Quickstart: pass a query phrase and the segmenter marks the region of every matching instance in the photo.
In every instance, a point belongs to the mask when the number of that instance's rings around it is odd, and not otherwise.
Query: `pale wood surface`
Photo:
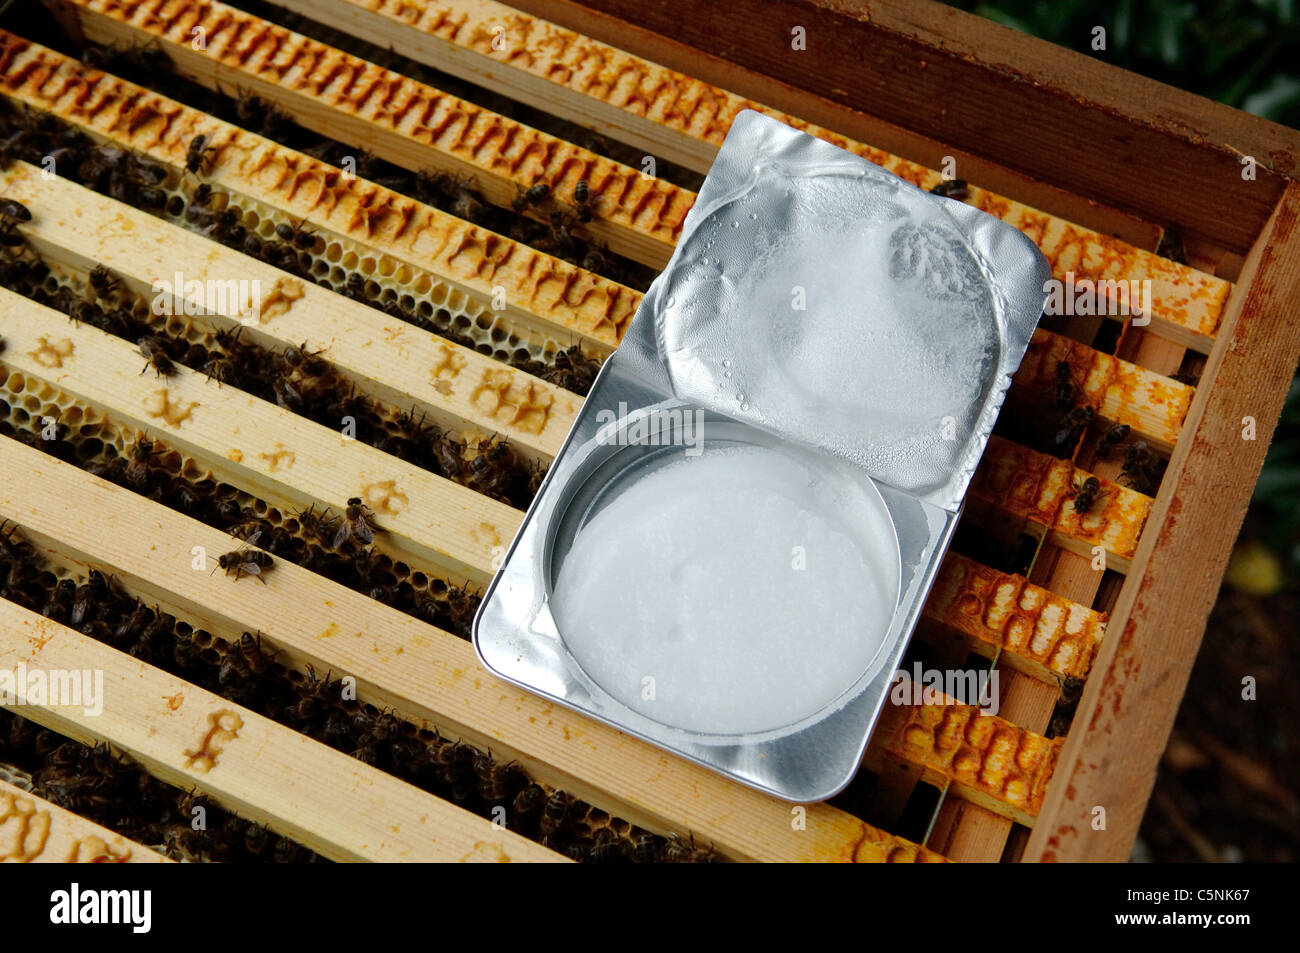
[[[169,858],[8,782],[0,779],[0,863],[169,863]]]
[[[160,43],[181,75],[212,88],[242,87],[285,110],[301,125],[344,142],[364,143],[373,155],[416,171],[432,168],[474,178],[476,187],[494,204],[509,206],[521,190],[543,181],[549,185],[556,205],[574,210],[573,191],[580,180],[589,182],[592,217],[583,227],[613,251],[659,268],[667,262],[694,197],[689,191],[556,138],[218,2],[194,4],[180,16],[179,0],[149,0],[126,9],[112,0],[70,0],[80,12],[83,32],[95,42],[126,44]],[[204,49],[193,48],[191,31],[197,26],[206,32]]]
[[[160,780],[186,788],[194,787],[243,817],[268,827],[334,860],[391,861],[564,862],[568,859],[300,734],[7,601],[0,601],[0,665],[103,672],[104,711],[88,715],[81,705],[22,704],[23,716],[78,740],[107,741],[149,769]]]
[[[1025,860],[1126,859],[1135,839],[1160,756],[1177,711],[1232,544],[1257,476],[1300,352],[1300,239],[1295,227],[1300,216],[1300,185],[1289,186],[1267,229],[1249,255],[1226,314],[1223,334],[1212,352],[1150,518],[1162,531],[1145,535],[1137,548],[1131,577],[1112,613],[1111,632],[1098,655],[1097,670],[1103,677],[1088,680],[1078,711],[1092,714],[1072,731],[1062,752],[1058,774],[1024,854]],[[1256,440],[1242,440],[1244,416],[1256,420]],[[1106,830],[1092,827],[1096,806],[1107,808]]]
[[[845,133],[873,141],[855,128],[891,123],[992,160],[1027,175],[1160,222],[1172,222],[1234,251],[1246,251],[1260,232],[1300,153],[1297,132],[1156,82],[942,4],[900,0],[821,0],[778,8],[763,0],[719,4],[709,0],[679,0],[668,6],[636,0],[515,0],[514,6],[630,52]],[[791,51],[791,28],[801,24],[810,40],[805,51]],[[1258,180],[1242,180],[1242,154],[1258,159]],[[1214,189],[1221,201],[1203,202],[1205,189]]]
[[[2,360],[10,369],[50,383],[83,402],[102,410],[119,423],[166,442],[210,468],[218,480],[238,485],[274,506],[291,511],[324,504],[341,513],[350,497],[359,496],[374,510],[379,548],[397,559],[440,568],[453,579],[485,583],[491,579],[494,550],[512,537],[522,516],[517,510],[230,386],[219,387],[201,373],[179,366],[170,378],[140,371],[145,362],[137,346],[84,323],[76,327],[62,314],[0,288],[8,346]]]
[[[0,95],[56,115],[95,136],[169,166],[179,178],[192,137],[203,133],[219,149],[211,155],[203,178],[218,190],[229,192],[264,218],[278,210],[278,221],[315,230],[329,245],[338,245],[341,260],[354,253],[360,265],[394,263],[407,292],[435,303],[467,296],[489,311],[495,295],[505,302],[500,318],[524,337],[566,347],[577,342],[602,355],[612,351],[641,299],[632,289],[369,182],[156,93],[84,65],[57,52],[0,30],[5,79]]]
[[[18,162],[0,174],[0,189],[32,210],[33,220],[22,228],[29,244],[48,261],[59,262],[83,274],[99,263],[111,269],[133,291],[152,302],[157,281],[172,286],[178,272],[186,282],[258,282],[259,306],[278,289],[289,286],[300,296],[283,309],[272,303],[257,320],[244,325],[246,303],[224,295],[199,310],[207,313],[195,322],[219,329],[244,326],[243,338],[266,347],[281,348],[306,342],[368,393],[402,410],[427,411],[431,424],[488,436],[497,433],[533,459],[549,463],[563,443],[582,401],[575,395],[314,284],[289,277],[273,267],[57,176],[46,181],[33,166]],[[204,296],[191,294],[188,300],[204,305]]]
[[[939,173],[763,105],[490,0],[455,0],[416,6],[401,0],[290,0],[285,6],[375,43],[575,122],[608,131],[612,136],[700,171],[707,171],[733,119],[742,109],[754,109],[864,157],[922,187],[929,188],[943,179]],[[967,201],[1025,231],[1039,244],[1060,278],[1067,270],[1088,278],[1152,277],[1159,318],[1174,325],[1187,345],[1207,350],[1226,294],[1227,283],[1098,233],[1050,217],[1012,200],[974,187]]]
[[[0,438],[0,466],[22,478],[0,486],[0,512],[18,522],[22,533],[53,560],[83,574],[92,566],[114,573],[128,589],[222,638],[235,639],[244,631],[255,631],[290,664],[357,678],[358,696],[489,750],[500,760],[516,760],[541,782],[559,787],[615,815],[661,833],[679,832],[736,860],[837,861],[880,859],[916,848],[825,804],[806,805],[806,829],[796,829],[790,804],[738,784],[497,679],[484,669],[466,642],[282,560],[267,587],[193,570],[191,549],[198,544],[218,553],[229,536],[14,441]],[[69,518],[61,501],[79,499],[81,518]]]

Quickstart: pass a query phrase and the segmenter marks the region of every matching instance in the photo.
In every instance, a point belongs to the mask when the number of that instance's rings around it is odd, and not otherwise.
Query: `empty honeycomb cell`
[[[330,266],[326,261],[318,259],[313,263],[312,274],[318,278],[322,278],[328,275],[330,271]]]
[[[22,403],[27,412],[39,416],[43,410],[44,404],[37,396],[28,394],[24,399]]]
[[[359,256],[353,250],[346,250],[340,263],[345,270],[352,271],[357,270],[357,265]]]
[[[477,352],[486,356],[493,356],[494,350],[490,344],[484,343],[477,343],[474,348]]]
[[[103,449],[103,443],[96,439],[89,439],[78,444],[76,454],[77,458],[84,461],[93,459],[99,456]]]
[[[191,458],[186,458],[182,467],[181,476],[188,480],[193,480],[199,477],[203,471],[197,462]]]
[[[192,638],[193,644],[201,649],[209,648],[212,644],[213,640],[212,634],[206,630],[201,628],[194,631]]]
[[[337,242],[331,242],[325,247],[324,256],[330,263],[338,263],[343,256],[343,250],[341,245]]]
[[[414,292],[420,296],[426,296],[430,295],[435,286],[431,278],[427,273],[422,272],[416,276],[412,286]]]
[[[253,507],[254,511],[259,517],[263,517],[267,516],[269,508],[265,502],[259,499],[254,502]],[[224,483],[222,486],[226,486]],[[233,486],[231,489],[234,490]]]
[[[462,314],[460,315],[456,315],[452,323],[453,327],[463,331],[472,328],[472,320],[467,316]]]
[[[405,580],[410,574],[410,569],[408,565],[403,562],[398,561],[393,564],[392,571],[397,578]]]
[[[426,589],[428,585],[428,577],[424,572],[416,571],[411,574],[410,581],[415,588],[422,589]]]
[[[427,301],[420,301],[417,309],[420,315],[427,318],[433,315],[434,311],[432,304]]]
[[[173,217],[178,217],[184,214],[185,206],[185,201],[179,196],[173,195],[166,202],[165,209],[168,214]]]
[[[29,419],[29,415],[27,411],[20,407],[16,407],[11,410],[10,419],[15,423],[19,425],[26,425]]]
[[[386,278],[390,278],[396,273],[396,263],[391,257],[384,255],[378,259],[376,267],[379,275]]]

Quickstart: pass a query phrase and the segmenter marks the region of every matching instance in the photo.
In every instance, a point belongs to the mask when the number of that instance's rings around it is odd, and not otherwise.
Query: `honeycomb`
[[[653,835],[552,788],[537,784],[518,765],[497,763],[488,753],[371,705],[343,698],[340,679],[285,667],[253,632],[234,644],[127,595],[113,579],[94,569],[85,579],[40,561],[15,532],[5,552],[18,551],[21,559],[3,558],[1,596],[268,717],[484,817],[494,820],[504,806],[506,826],[576,860],[712,862],[714,853],[683,838]],[[246,535],[258,531],[258,546],[467,639],[479,597],[420,570],[395,562],[350,540],[342,552],[332,550],[321,531],[325,513],[284,514],[235,487],[217,483],[199,463],[156,441],[141,455],[135,436],[95,410],[78,406],[52,385],[0,367],[0,435],[14,438],[214,526]],[[62,788],[41,786],[45,763],[31,746],[0,750],[0,761],[31,775],[39,794],[134,839],[194,858],[225,859],[232,848],[218,849],[203,838],[178,838],[174,825],[143,831],[115,826],[112,810],[77,792],[94,781],[67,781]],[[110,755],[68,754],[66,769],[92,777]],[[66,424],[64,437],[41,439],[41,418],[50,416]],[[265,847],[246,825],[236,833]],[[105,818],[82,810],[104,808]]]
[[[137,159],[122,159],[122,153],[52,115],[31,113],[0,100],[0,139],[6,140],[6,155],[41,166],[45,155],[58,154],[57,172],[86,187],[148,211],[172,223],[200,233],[242,253],[249,254],[305,280],[309,280],[432,333],[585,396],[600,364],[575,344],[533,335],[522,336],[485,302],[470,297],[426,271],[393,260],[341,234],[315,234],[280,211],[247,196],[209,189],[203,198],[197,195],[201,183],[184,171]],[[426,193],[416,197],[441,198],[443,191],[412,187],[410,191]]]

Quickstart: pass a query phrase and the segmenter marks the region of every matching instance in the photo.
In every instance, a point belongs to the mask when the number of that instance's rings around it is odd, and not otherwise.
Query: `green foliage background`
[[[1115,65],[1294,128],[1300,128],[1300,0],[1121,0],[1101,3],[1084,0],[1000,0],[996,3],[947,0],[954,6]],[[1300,577],[1300,402],[1300,380],[1293,385],[1254,497],[1244,536],[1261,540],[1287,564],[1292,583]],[[1094,27],[1105,27],[1106,50],[1093,50]]]

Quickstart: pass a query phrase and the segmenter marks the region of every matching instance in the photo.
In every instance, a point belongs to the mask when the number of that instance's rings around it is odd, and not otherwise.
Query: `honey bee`
[[[607,828],[600,828],[595,832],[589,854],[590,861],[601,863],[607,863],[631,860],[629,845],[613,831]]]
[[[643,831],[635,837],[633,848],[633,856],[637,863],[653,863],[657,858],[658,853],[655,836]]]
[[[332,543],[332,548],[339,549],[350,537],[362,544],[368,544],[373,542],[375,529],[372,510],[358,497],[348,498],[346,509]]]
[[[70,613],[69,620],[71,626],[75,627],[82,624],[95,601],[96,595],[95,588],[89,582],[77,587]]]
[[[539,181],[527,189],[517,186],[518,193],[512,202],[513,209],[517,212],[522,212],[531,207],[540,206],[550,198],[550,185]]]
[[[262,648],[260,631],[255,637],[253,633],[245,632],[241,636],[239,643],[239,653],[246,668],[254,674],[261,674],[265,669],[269,658]]]
[[[692,835],[688,840],[682,840],[676,833],[668,835],[665,850],[665,859],[670,862],[683,863],[701,863],[710,862],[714,859],[712,851],[695,846]]]
[[[502,802],[506,800],[518,777],[518,769],[511,765],[499,765],[494,763],[489,756],[480,752],[475,755],[473,761],[473,768],[479,783],[479,791],[483,798],[490,802]]]
[[[485,207],[485,203],[482,195],[467,184],[457,180],[453,186],[449,211],[457,217],[471,221],[477,221],[482,214]]]
[[[10,526],[11,521],[7,519],[0,523],[0,553],[4,558],[13,562],[25,562],[30,558],[31,554],[30,546],[18,536],[18,526],[15,522],[6,532],[5,526]]]
[[[1070,495],[1073,499],[1073,508],[1077,514],[1084,515],[1091,511],[1094,506],[1101,491],[1100,480],[1094,476],[1089,476],[1082,483],[1074,486]]]
[[[928,190],[933,194],[958,200],[965,200],[968,195],[968,183],[962,179],[946,179]]]
[[[544,380],[584,397],[589,392],[601,367],[600,362],[584,354],[579,346],[575,345],[560,351],[555,355],[554,368],[543,373]]]
[[[202,364],[201,369],[208,380],[217,380],[219,388],[223,383],[236,383],[239,379],[239,374],[233,362],[226,357],[218,356]]]
[[[26,206],[12,199],[0,199],[0,246],[12,248],[24,245],[26,240],[16,229],[19,223],[31,221],[32,216]]]
[[[590,243],[579,265],[585,270],[605,274],[611,272],[612,266],[607,254],[607,248]]]
[[[33,219],[30,210],[23,204],[13,199],[0,198],[0,217],[7,221],[16,222],[29,222]]]
[[[278,224],[275,229],[276,235],[283,241],[301,250],[308,250],[315,246],[316,238],[315,229],[308,231],[303,229],[306,220],[305,216],[295,226],[284,223]]]
[[[1125,457],[1121,472],[1121,479],[1131,488],[1146,495],[1153,495],[1160,480],[1162,467],[1159,458],[1152,453],[1144,441],[1138,441],[1126,450]]]
[[[1090,405],[1081,405],[1071,409],[1062,420],[1054,439],[1054,445],[1058,451],[1064,451],[1068,452],[1073,449],[1082,431],[1090,425],[1095,417],[1095,411]]]
[[[573,226],[578,223],[575,214],[556,209],[549,217],[550,225],[550,233],[549,250],[565,258],[576,258],[580,249],[580,242],[572,233]]]
[[[1130,425],[1125,424],[1118,424],[1108,429],[1098,443],[1096,453],[1099,459],[1107,459],[1117,446],[1127,439],[1131,431]]]
[[[1073,369],[1068,361],[1061,361],[1057,363],[1055,378],[1055,397],[1057,408],[1064,409],[1074,404],[1076,388]]]
[[[237,581],[244,576],[251,576],[257,578],[265,584],[265,574],[274,567],[274,558],[268,553],[253,548],[261,532],[255,532],[246,541],[247,545],[218,557],[218,568],[224,569],[227,575],[233,575]]]
[[[591,219],[593,212],[590,189],[587,180],[579,180],[574,189],[573,198],[575,209],[575,216],[578,222],[585,223]]]
[[[144,488],[147,482],[150,462],[158,451],[154,441],[141,436],[131,447],[124,477],[133,485],[139,489]]]
[[[554,835],[561,832],[566,826],[570,805],[570,798],[564,791],[556,789],[549,797],[543,809],[540,825],[542,833],[548,835]]]
[[[142,374],[151,367],[155,370],[155,376],[173,376],[176,372],[176,368],[166,351],[165,344],[160,338],[150,335],[144,335],[136,341],[142,355],[147,358],[147,363],[140,373]]]
[[[269,138],[277,138],[293,121],[289,115],[265,100],[245,90],[239,90],[236,103],[236,115],[241,125]]]
[[[187,148],[184,170],[197,176],[205,172],[210,159],[208,153],[213,151],[215,147],[208,145],[208,136],[204,134],[198,134],[192,138]]]
[[[109,300],[111,294],[120,287],[120,280],[107,268],[101,264],[96,266],[89,272],[89,284],[97,299]]]
[[[1186,255],[1178,226],[1168,225],[1163,231],[1155,253],[1159,256],[1178,263],[1186,263]]]

